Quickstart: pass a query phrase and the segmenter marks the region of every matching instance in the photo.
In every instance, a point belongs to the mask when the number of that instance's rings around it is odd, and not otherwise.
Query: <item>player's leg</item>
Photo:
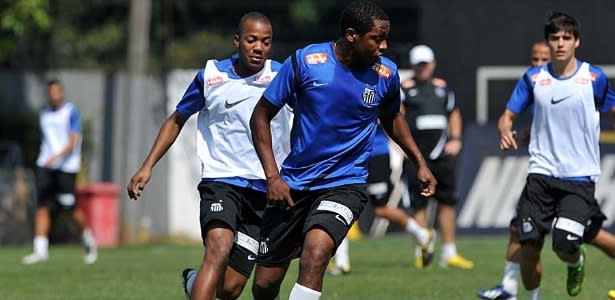
[[[348,235],[341,243],[337,249],[334,256],[334,266],[327,271],[329,275],[337,276],[349,274],[351,269],[350,265],[349,248],[349,240]]]
[[[567,281],[567,291],[570,296],[576,296],[581,292],[584,280],[584,269],[586,258],[582,245],[586,229],[586,225],[599,211],[599,207],[594,197],[595,187],[594,182],[584,182],[557,180],[556,184],[562,196],[558,204],[558,209],[557,219],[554,224],[553,231],[553,250],[561,260],[567,263],[568,278]]]
[[[267,206],[264,211],[262,219],[261,228],[259,250],[257,258],[252,287],[252,294],[255,300],[270,300],[275,299],[279,296],[280,287],[288,268],[290,261],[295,258],[299,257],[304,234],[303,230],[306,217],[306,210],[308,210],[316,199],[311,196],[314,192],[300,191],[290,191],[295,204],[292,210],[286,209],[282,207],[274,206]]]
[[[414,163],[407,161],[404,165],[404,172],[406,175],[408,192],[411,197],[411,205],[413,212],[412,219],[402,210],[398,208],[391,208],[385,207],[379,212],[383,215],[387,215],[387,219],[403,228],[414,236],[417,242],[415,249],[415,266],[418,268],[426,268],[432,263],[435,246],[436,234],[435,230],[429,228],[426,216],[427,207],[429,199],[422,196],[417,192],[420,188],[417,176],[417,169]]]
[[[611,258],[615,258],[615,235],[605,230],[600,229],[598,233],[595,238],[591,242],[591,244],[597,247],[601,250],[608,256]]]
[[[519,228],[519,234],[521,246],[520,253],[520,262],[522,281],[526,289],[528,295],[528,299],[540,299],[540,284],[542,275],[541,260],[541,252],[543,245],[545,236],[550,230],[552,221],[555,215],[555,199],[551,196],[552,182],[551,177],[535,174],[530,174],[527,178],[526,184],[520,198],[517,208],[517,214],[520,223]]]
[[[291,292],[290,300],[301,299],[319,299],[322,288],[324,272],[328,261],[346,235],[350,227],[358,218],[369,198],[364,185],[347,185],[323,191],[317,191],[318,197],[308,213],[304,228],[305,234],[299,267],[299,276],[296,284]]]
[[[203,182],[198,187],[201,199],[200,206],[200,219],[203,242],[205,249],[205,253],[200,267],[191,288],[187,288],[191,293],[193,299],[213,299],[216,293],[216,289],[224,274],[234,241],[237,224],[237,218],[240,202],[243,196],[237,191],[235,187],[227,184],[214,182]]]
[[[44,168],[37,168],[36,174],[37,194],[37,206],[34,219],[34,229],[33,252],[22,259],[22,263],[27,264],[32,264],[47,261],[48,259],[48,236],[51,224],[49,206],[55,195],[54,174],[52,170]]]

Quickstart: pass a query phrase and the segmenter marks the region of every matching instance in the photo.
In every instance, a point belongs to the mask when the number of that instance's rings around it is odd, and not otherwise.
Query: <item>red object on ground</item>
[[[90,183],[83,185],[77,187],[78,205],[85,215],[87,219],[95,239],[97,243],[98,247],[116,247],[119,242],[119,211],[118,207],[119,203],[120,187],[112,183],[101,182],[99,183]]]

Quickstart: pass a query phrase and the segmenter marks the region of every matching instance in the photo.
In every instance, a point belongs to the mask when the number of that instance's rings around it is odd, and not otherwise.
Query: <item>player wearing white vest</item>
[[[265,89],[278,71],[280,64],[267,58],[272,42],[272,28],[269,19],[261,13],[251,12],[242,17],[233,42],[239,53],[223,61],[209,60],[204,68],[199,71],[173,113],[163,124],[148,156],[140,169],[131,179],[127,187],[130,198],[137,199],[150,179],[153,167],[174,142],[188,118],[198,112],[197,129],[197,153],[201,161],[202,179],[198,187],[201,196],[200,213],[201,232],[206,253],[198,273],[191,269],[185,269],[181,275],[186,296],[195,299],[234,299],[239,297],[252,271],[259,246],[258,242],[262,212],[266,204],[266,186],[264,173],[252,144],[249,122],[253,109]],[[281,163],[290,150],[290,110],[284,109],[275,119],[271,134],[276,136],[275,149],[276,162]]]
[[[533,106],[533,116],[529,149],[530,155],[529,174],[517,208],[517,215],[520,221],[519,230],[521,246],[521,271],[523,282],[530,300],[540,299],[540,282],[541,278],[540,257],[545,235],[550,231],[553,222],[553,249],[560,259],[568,264],[567,293],[574,297],[581,292],[584,279],[585,254],[582,245],[584,232],[592,216],[599,214],[599,206],[594,198],[595,182],[600,174],[599,154],[600,112],[615,112],[615,95],[601,69],[576,59],[575,50],[580,44],[578,24],[574,18],[562,13],[554,13],[544,26],[544,35],[550,49],[552,62],[542,66],[530,68],[519,81],[498,124],[501,135],[500,146],[501,150],[516,149],[515,132],[511,130],[514,119],[528,107]]]
[[[75,190],[76,176],[80,169],[81,133],[80,117],[79,112],[73,104],[64,101],[64,95],[61,83],[57,80],[50,80],[48,84],[48,93],[49,105],[42,109],[39,117],[42,139],[40,151],[37,161],[37,194],[38,198],[34,232],[33,253],[23,258],[21,263],[30,264],[43,262],[48,260],[48,237],[50,226],[50,217],[49,204],[56,203],[64,209],[72,212],[72,218],[82,232],[82,238],[86,251],[84,262],[88,264],[94,263],[97,258],[97,247],[91,231],[87,226],[86,218],[80,209],[75,209],[76,203]]]

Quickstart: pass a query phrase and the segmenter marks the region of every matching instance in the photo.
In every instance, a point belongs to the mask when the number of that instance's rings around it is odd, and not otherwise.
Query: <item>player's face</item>
[[[241,33],[235,36],[234,42],[239,52],[239,59],[240,69],[246,69],[252,73],[258,72],[262,69],[267,58],[272,44],[272,29],[270,24],[261,20],[255,20],[247,19],[244,24]]]
[[[548,37],[547,42],[551,51],[551,56],[552,60],[557,61],[567,61],[573,57],[575,53],[575,49],[579,46],[580,40],[575,38],[572,32],[567,32],[563,30],[553,34],[550,34]]]
[[[422,62],[418,64],[412,66],[413,69],[415,73],[415,77],[419,80],[427,80],[431,79],[433,74],[435,70],[436,65],[435,61],[433,61],[428,63],[426,62]]]
[[[386,20],[375,20],[374,25],[370,31],[362,35],[357,37],[356,41],[353,41],[355,57],[352,59],[358,59],[357,63],[371,66],[376,62],[378,57],[384,53],[387,49],[387,39],[390,29],[390,22]]]
[[[48,96],[49,102],[52,106],[56,107],[60,105],[63,100],[64,94],[63,96],[63,91],[62,87],[58,84],[53,84],[48,87]]]
[[[535,67],[535,66],[539,66],[548,63],[550,60],[550,48],[547,46],[543,44],[537,44],[532,47],[531,60],[531,65]]]

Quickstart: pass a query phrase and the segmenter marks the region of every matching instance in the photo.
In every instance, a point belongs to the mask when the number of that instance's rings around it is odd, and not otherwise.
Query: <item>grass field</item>
[[[163,244],[100,250],[99,262],[94,265],[84,265],[81,261],[82,249],[78,246],[51,246],[50,261],[44,264],[23,267],[20,262],[21,257],[31,250],[26,247],[0,247],[0,299],[184,299],[178,276],[180,271],[187,266],[198,267],[203,252],[199,245],[179,245]],[[506,241],[503,236],[491,237],[461,237],[457,247],[463,254],[476,262],[476,268],[470,271],[445,269],[434,266],[426,270],[418,270],[411,266],[411,241],[406,236],[395,235],[390,237],[378,239],[365,239],[351,243],[352,274],[342,277],[326,277],[322,299],[476,299],[475,294],[478,289],[488,287],[500,281],[503,265],[503,258]],[[607,290],[615,288],[614,262],[593,247],[589,247],[586,280],[584,290],[576,299],[607,299]],[[566,267],[558,261],[548,246],[543,253],[543,299],[569,299],[565,291]],[[283,285],[282,299],[286,299],[296,278],[297,268],[296,259]],[[240,299],[251,299],[248,286]],[[521,293],[519,299],[525,299],[525,294]]]

